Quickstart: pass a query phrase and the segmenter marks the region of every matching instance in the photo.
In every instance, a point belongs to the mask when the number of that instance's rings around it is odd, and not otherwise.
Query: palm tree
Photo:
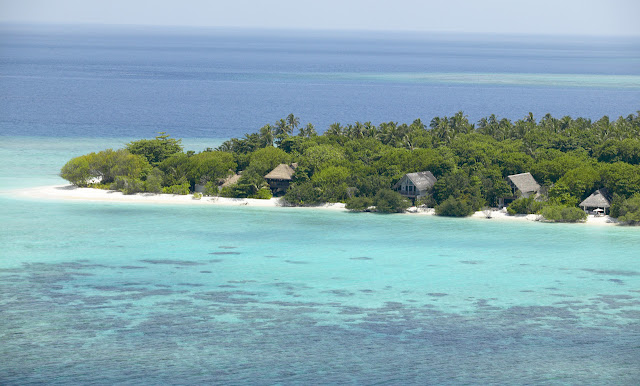
[[[378,132],[376,127],[369,121],[368,121],[364,123],[364,129],[365,133],[364,133],[366,137],[378,139]]]
[[[300,123],[300,119],[299,118],[294,116],[292,113],[287,116],[286,121],[291,130],[292,133],[294,129],[297,128]]]
[[[351,139],[360,139],[364,138],[365,128],[363,124],[358,121],[356,121],[356,122],[353,126],[349,125],[350,132],[349,135]]]
[[[289,134],[291,129],[290,128],[285,119],[281,119],[275,123],[275,132],[276,136],[281,136],[285,134]]]
[[[524,118],[525,122],[530,123],[535,122],[535,120],[532,112],[529,112],[527,116]]]
[[[273,146],[275,135],[274,131],[274,127],[269,124],[264,125],[260,130],[260,138],[263,146],[265,147],[269,146]]]
[[[306,123],[308,124],[304,127],[300,128],[299,134],[298,135],[302,137],[312,137],[317,135],[317,133],[312,123]]]
[[[442,118],[436,117],[431,120],[430,125],[431,131],[436,139],[441,143],[448,144],[451,140],[455,134],[451,127],[449,118],[446,117]]]
[[[336,122],[331,124],[326,132],[326,134],[330,135],[334,135],[339,136],[343,135],[343,130],[340,124]]]
[[[380,123],[380,139],[383,144],[391,144],[395,141],[395,137],[397,136],[397,122],[388,122],[386,123]]]

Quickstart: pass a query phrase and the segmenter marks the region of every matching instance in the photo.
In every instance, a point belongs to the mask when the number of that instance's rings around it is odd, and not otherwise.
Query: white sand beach
[[[268,200],[244,198],[211,197],[205,196],[196,200],[192,194],[184,195],[141,193],[126,195],[121,192],[116,191],[88,188],[80,188],[73,185],[53,185],[51,186],[44,186],[8,191],[7,193],[14,196],[32,199],[75,200],[110,202],[118,202],[152,204],[205,205],[238,206],[263,207],[276,207],[283,206],[280,198],[272,198]],[[346,210],[343,204],[337,203],[335,204],[327,204],[317,207],[323,209],[342,210]]]
[[[32,199],[73,200],[154,204],[205,205],[238,206],[261,207],[279,207],[283,206],[281,198],[272,198],[268,200],[240,198],[210,197],[206,196],[199,199],[194,199],[193,195],[180,195],[141,193],[130,195],[125,195],[121,192],[89,188],[81,188],[71,185],[52,185],[8,191],[4,192],[16,197]],[[481,219],[512,221],[539,221],[544,220],[538,215],[521,215],[511,216],[504,210],[491,209],[486,211],[478,211],[470,218]],[[586,222],[581,224],[596,225],[615,225],[618,221],[608,216],[599,216],[589,215]],[[431,208],[422,208],[410,207],[406,214],[411,215],[435,215],[435,210]],[[346,211],[345,205],[341,203],[332,203],[313,207],[315,209],[322,209]]]

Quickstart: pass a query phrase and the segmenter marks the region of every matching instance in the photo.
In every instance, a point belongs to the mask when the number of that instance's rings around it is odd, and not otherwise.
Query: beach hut
[[[217,182],[217,187],[219,191],[223,188],[237,183],[241,176],[240,174],[236,174],[231,170],[229,170],[230,175],[223,179],[219,179]],[[206,183],[201,183],[196,185],[195,183],[194,192],[200,193],[204,193],[206,189]]]
[[[512,191],[510,196],[499,198],[499,206],[502,207],[506,206],[516,199],[521,197],[526,198],[538,195],[541,187],[530,173],[521,173],[507,176],[506,180]]]
[[[220,192],[223,188],[231,186],[237,183],[241,177],[241,172],[237,174],[232,172],[233,173],[229,175],[225,178],[218,181],[218,189]]]
[[[294,175],[297,164],[288,165],[286,164],[279,164],[270,172],[264,177],[269,185],[272,191],[273,195],[286,192],[287,189]]]
[[[596,214],[604,213],[605,214],[607,213],[607,209],[610,208],[610,200],[607,191],[604,189],[598,189],[578,205],[586,212],[590,211]]]
[[[425,171],[419,172],[405,174],[394,186],[392,189],[415,202],[416,198],[424,197],[427,193],[435,184],[437,180],[433,174],[429,171]]]

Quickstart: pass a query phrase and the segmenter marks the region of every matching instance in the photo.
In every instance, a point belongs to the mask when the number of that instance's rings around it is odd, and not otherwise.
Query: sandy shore
[[[193,195],[179,195],[140,193],[132,195],[125,195],[120,192],[88,188],[79,188],[72,185],[54,185],[22,189],[4,192],[16,197],[32,199],[73,200],[108,202],[117,202],[155,204],[213,205],[230,206],[273,207],[279,207],[283,206],[280,198],[274,198],[267,200],[240,198],[206,197],[194,200]],[[504,209],[500,210],[492,209],[493,210],[476,212],[471,218],[511,221],[541,221],[541,215],[523,215],[509,216]],[[606,216],[597,216],[589,215],[585,224],[594,225],[616,225],[616,220]],[[407,214],[424,215],[435,215],[434,208],[419,208],[413,207],[408,209]],[[314,208],[346,211],[344,203],[335,203],[318,206]]]
[[[79,188],[72,185],[55,185],[51,186],[45,186],[8,191],[7,193],[15,197],[20,197],[32,199],[75,200],[107,202],[118,202],[151,204],[206,205],[237,206],[266,207],[278,207],[283,206],[280,198],[272,198],[268,200],[240,198],[210,197],[206,196],[199,199],[194,199],[193,195],[179,195],[163,194],[141,193],[130,195],[125,195],[121,192],[89,188]],[[317,208],[339,210],[346,210],[343,204],[325,204]]]

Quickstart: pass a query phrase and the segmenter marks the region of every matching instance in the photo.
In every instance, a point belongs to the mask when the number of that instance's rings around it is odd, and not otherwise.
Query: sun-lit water
[[[340,41],[327,40],[310,48],[298,42],[290,53],[288,40],[266,39],[282,57],[232,36],[215,44],[227,47],[223,66],[207,48],[195,49],[209,40],[165,40],[149,37],[144,51],[140,39],[95,47],[81,39],[65,45],[41,36],[32,44],[4,44],[2,51],[0,158],[0,383],[195,384],[383,383],[404,384],[637,384],[640,379],[640,233],[637,228],[520,223],[481,219],[450,219],[426,216],[358,214],[308,209],[125,204],[16,198],[13,189],[64,183],[56,173],[70,157],[113,147],[167,129],[176,136],[209,138],[184,138],[185,149],[197,151],[218,145],[230,135],[239,136],[290,112],[319,110],[317,117],[364,117],[390,96],[423,95],[419,57],[407,54],[416,42],[384,46],[407,59],[398,73],[388,70],[393,61],[376,51],[373,43],[360,47],[359,55],[335,54]],[[638,93],[618,81],[626,78],[592,70],[597,62],[616,62],[607,55],[586,61],[591,72],[570,71],[567,80],[595,79],[601,86],[557,85],[560,64],[549,59],[554,71],[533,76],[536,86],[523,85],[535,65],[526,60],[528,50],[487,77],[510,79],[516,88],[479,84],[473,74],[487,74],[486,64],[455,68],[451,48],[431,44],[439,74],[457,74],[442,85],[429,85],[433,100],[449,95],[462,96],[472,90],[494,97],[507,116],[521,113],[499,98],[527,94],[537,109],[553,103],[579,111],[585,100],[607,112],[621,101],[637,107]],[[279,82],[262,73],[257,81],[243,80],[185,80],[189,60],[201,69],[203,55],[230,72],[255,71],[262,56],[270,73],[301,67],[297,80]],[[413,117],[423,101],[404,108],[400,99],[375,114]],[[565,66],[584,60],[585,53],[577,49],[562,55]],[[61,64],[44,54],[42,39],[58,48]],[[354,74],[354,64],[371,69],[369,75],[351,75],[348,81],[337,79],[344,72]],[[476,58],[510,52],[492,48],[475,51]],[[166,62],[176,61],[172,78],[161,80]],[[89,46],[103,63],[100,68],[91,55],[81,55]],[[21,60],[8,61],[8,51],[22,52]],[[506,76],[504,67],[520,65],[521,71]],[[477,83],[459,88],[454,78]],[[334,79],[326,83],[317,75],[329,72]],[[393,79],[366,79],[375,72]],[[638,73],[619,71],[633,81]],[[323,89],[324,97],[304,92]],[[326,59],[309,72],[316,58]],[[443,106],[454,106],[454,99],[444,99]],[[150,54],[158,64],[145,61]],[[473,99],[473,92],[459,101]],[[133,80],[121,79],[131,72]]]

